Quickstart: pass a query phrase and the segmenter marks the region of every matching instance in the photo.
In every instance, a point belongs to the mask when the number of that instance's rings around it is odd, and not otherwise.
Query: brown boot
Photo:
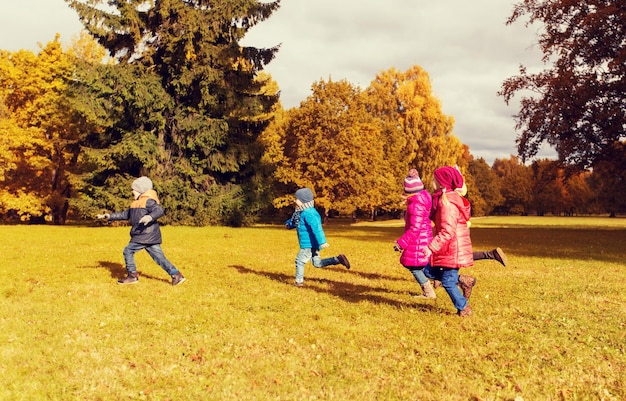
[[[337,261],[338,259],[339,263],[343,265],[349,270],[351,266],[349,261],[347,257],[343,254],[341,254],[337,256]]]
[[[508,260],[506,255],[501,248],[498,247],[494,249],[489,251],[477,251],[473,252],[473,260],[479,260],[490,259],[498,261],[501,264],[506,267]]]
[[[437,297],[435,292],[430,282],[429,280],[428,282],[420,286],[422,287],[423,293],[424,294],[416,296],[417,298],[432,299],[436,299]]]
[[[118,280],[118,284],[134,284],[138,283],[138,273],[136,272],[129,272],[126,278]]]
[[[458,283],[466,300],[469,300],[470,297],[472,292],[473,287],[476,283],[477,279],[474,277],[468,275],[464,275],[463,274],[459,275],[459,281]]]
[[[462,310],[457,312],[460,317],[467,317],[471,315],[472,315],[472,310],[470,306],[469,305],[465,305],[467,306]]]

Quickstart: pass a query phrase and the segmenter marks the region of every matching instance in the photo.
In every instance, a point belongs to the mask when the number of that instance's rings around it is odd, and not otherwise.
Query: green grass
[[[493,261],[480,261],[465,272],[479,278],[471,299],[474,315],[466,319],[458,318],[446,293],[438,288],[436,301],[413,298],[420,290],[391,248],[402,229],[400,221],[326,226],[330,247],[322,256],[346,253],[354,267],[306,268],[306,287],[292,286],[297,245],[296,234],[281,227],[227,228],[164,227],[164,252],[189,280],[173,288],[168,277],[144,252],[137,255],[140,283],[132,286],[117,286],[116,279],[124,275],[122,251],[128,240],[128,227],[0,226],[0,251],[4,258],[3,279],[0,288],[0,400],[520,400],[626,400],[626,298],[624,294],[626,219],[501,217],[474,219],[471,232],[475,250],[501,246],[509,256],[510,267],[504,268]]]

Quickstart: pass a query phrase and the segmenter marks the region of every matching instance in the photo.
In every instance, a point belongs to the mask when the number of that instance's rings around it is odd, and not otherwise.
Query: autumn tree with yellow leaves
[[[365,91],[345,81],[320,81],[313,84],[311,95],[297,107],[287,112],[282,123],[271,127],[282,155],[274,157],[278,166],[275,175],[279,181],[290,186],[291,191],[304,186],[311,187],[316,194],[316,204],[326,210],[336,210],[343,213],[366,212],[374,218],[377,210],[397,210],[402,208],[402,182],[410,168],[417,168],[427,184],[436,167],[456,164],[462,159],[464,147],[452,133],[453,118],[442,113],[440,104],[433,94],[428,74],[416,65],[405,72],[399,72],[394,69],[379,73]],[[279,198],[274,202],[278,207],[288,204],[289,196]]]
[[[394,68],[378,73],[365,92],[366,103],[371,115],[381,121],[385,146],[385,157],[390,160],[394,175],[398,182],[410,168],[416,168],[425,182],[430,184],[435,169],[442,166],[459,164],[463,154],[463,145],[453,133],[454,117],[445,115],[442,111],[440,100],[433,94],[429,74],[420,67],[416,65],[403,72]]]
[[[316,195],[316,205],[327,210],[337,210],[344,213],[352,213],[358,210],[372,211],[386,202],[382,195],[392,182],[388,164],[385,158],[379,122],[368,113],[359,89],[345,80],[336,82],[330,80],[317,82],[312,85],[312,94],[299,107],[288,111],[284,127],[279,129],[280,144],[283,154],[278,160],[275,176],[278,180],[290,186],[292,192],[299,187],[310,187]],[[279,204],[286,204],[285,199],[278,199]]]
[[[0,213],[18,216],[23,220],[38,220],[49,214],[54,222],[62,224],[65,220],[71,188],[68,178],[68,172],[76,160],[79,146],[63,96],[66,85],[73,72],[72,58],[64,52],[57,36],[54,41],[49,42],[37,55],[30,51],[0,52],[0,99],[2,103],[0,115],[0,151],[4,160],[1,177]]]

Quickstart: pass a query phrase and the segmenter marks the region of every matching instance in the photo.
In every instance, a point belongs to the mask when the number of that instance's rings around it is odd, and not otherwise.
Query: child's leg
[[[423,272],[426,277],[433,280],[441,281],[442,271],[442,269],[438,267],[434,267],[429,264],[423,268]]]
[[[467,300],[463,296],[460,290],[457,285],[459,280],[459,276],[458,269],[447,268],[443,268],[441,278],[442,285],[445,289],[458,312],[462,311],[467,305]]]
[[[424,273],[426,277],[434,281],[433,282],[432,284],[434,289],[441,287],[441,282],[442,268],[436,267],[434,267],[429,264],[427,265],[426,265],[424,269]]]
[[[424,267],[420,267],[408,266],[406,268],[409,270],[419,284],[422,285],[426,284],[429,281],[424,272]]]
[[[314,267],[319,268],[323,268],[330,265],[336,265],[340,264],[345,266],[348,269],[350,269],[350,264],[346,256],[342,254],[337,256],[323,259],[320,257],[318,249],[313,249],[312,259],[312,263]]]
[[[436,299],[436,294],[429,280],[426,276],[424,272],[425,268],[423,267],[407,266],[406,268],[410,271],[422,289],[423,295],[420,296],[421,298]]]
[[[508,258],[504,252],[501,248],[498,247],[494,249],[489,251],[473,251],[473,259],[475,260],[492,259],[497,261],[504,266],[506,266],[508,262]]]
[[[136,266],[134,256],[135,253],[145,248],[145,245],[132,242],[129,242],[127,246],[124,248],[123,252],[125,263],[126,268],[129,273],[136,273]]]
[[[150,245],[145,247],[146,250],[155,262],[160,266],[171,276],[179,272],[177,268],[166,258],[160,245],[161,244]]]
[[[296,267],[295,279],[296,283],[304,283],[304,267],[307,262],[312,259],[312,250],[308,248],[302,248],[297,255],[295,261],[295,269]]]
[[[319,249],[312,249],[312,265],[317,268],[323,268],[330,265],[334,265],[339,263],[338,259],[335,257],[333,257],[322,259],[319,253]]]

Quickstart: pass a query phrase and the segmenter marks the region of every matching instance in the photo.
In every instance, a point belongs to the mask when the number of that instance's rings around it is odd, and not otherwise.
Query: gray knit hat
[[[314,200],[314,196],[310,188],[301,188],[296,191],[295,194],[296,199],[300,200],[303,204],[304,203],[310,202]]]
[[[146,176],[142,176],[134,181],[133,182],[131,186],[132,189],[142,194],[148,191],[149,190],[153,189],[153,184],[151,180],[147,177]]]

